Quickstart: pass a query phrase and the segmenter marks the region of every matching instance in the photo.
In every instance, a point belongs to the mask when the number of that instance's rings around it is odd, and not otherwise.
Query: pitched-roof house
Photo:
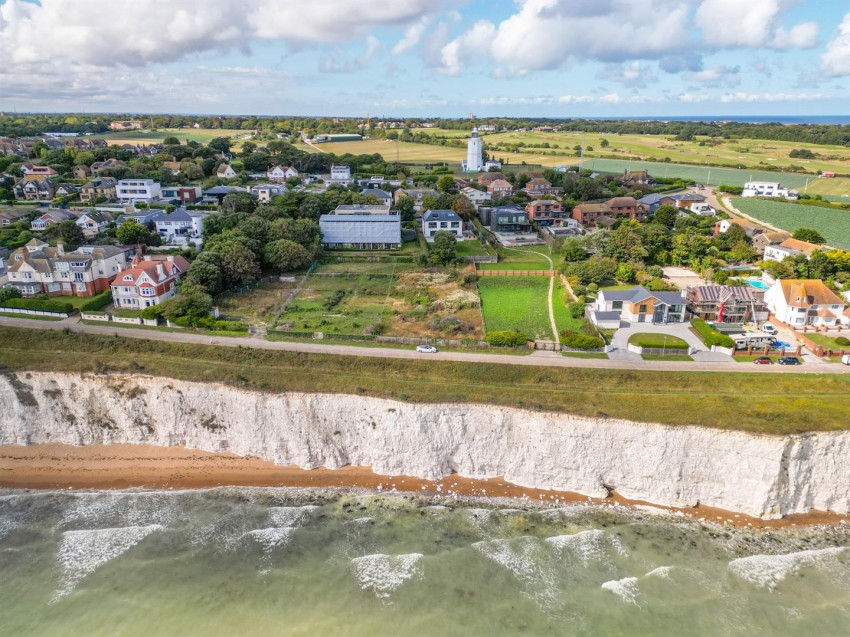
[[[86,237],[92,237],[96,236],[105,229],[113,220],[112,216],[107,212],[95,211],[89,211],[81,215],[76,221],[76,225],[82,229],[83,233]]]
[[[816,252],[826,249],[823,246],[791,238],[787,238],[778,245],[769,245],[764,248],[764,260],[781,262],[786,258],[793,257],[801,254],[809,258]]]
[[[0,210],[0,226],[5,227],[9,226],[27,217],[34,212],[32,209],[12,208]]]
[[[615,197],[604,202],[579,204],[573,209],[572,218],[582,225],[594,224],[599,225],[602,217],[612,218],[621,217],[642,221],[649,215],[649,207],[631,197]]]
[[[17,199],[21,199],[29,201],[50,201],[55,197],[57,185],[50,179],[40,177],[33,179],[23,179],[14,186],[14,192]]]
[[[58,176],[59,173],[54,169],[49,166],[37,165],[30,163],[23,163],[20,168],[21,172],[26,176],[33,175],[45,177],[53,177]]]
[[[432,210],[428,209],[423,215],[422,220],[422,231],[427,242],[432,242],[436,233],[440,231],[448,231],[455,235],[457,240],[464,240],[462,220],[458,214],[452,210]]]
[[[156,305],[173,296],[176,292],[177,284],[189,268],[189,262],[180,255],[136,255],[129,267],[118,273],[113,280],[111,286],[113,302],[117,308],[138,310]]]
[[[793,327],[799,327],[810,325],[831,327],[840,324],[849,324],[844,314],[847,306],[842,299],[826,286],[823,281],[814,279],[800,280],[785,279],[776,281],[765,294],[765,302],[776,319]]]
[[[82,180],[83,179],[89,179],[92,175],[92,171],[90,167],[83,165],[78,165],[74,167],[72,173],[74,178]]]
[[[510,183],[503,179],[495,179],[488,184],[487,190],[491,195],[504,196],[510,196],[513,192],[513,187]]]
[[[111,158],[101,162],[94,162],[91,166],[92,173],[98,175],[111,170],[124,170],[128,168],[128,165],[123,161]]]
[[[216,173],[216,177],[223,179],[231,179],[236,177],[237,175],[236,171],[229,164],[225,163],[219,166]]]
[[[767,246],[778,245],[790,237],[790,233],[783,231],[779,231],[777,232],[766,232],[758,234],[753,237],[753,247],[762,255]]]
[[[646,170],[624,170],[624,174],[620,182],[625,186],[633,186],[638,184],[651,186],[655,184],[655,180],[650,176]]]
[[[66,220],[75,219],[75,216],[65,210],[56,209],[50,210],[33,220],[30,225],[31,229],[35,231],[43,231],[48,227]]]
[[[608,327],[615,323],[618,328],[621,321],[641,323],[676,323],[685,321],[685,300],[681,292],[652,292],[641,286],[636,286],[626,290],[602,290],[598,293],[596,301],[590,315],[591,320],[600,327]]]
[[[116,195],[116,191],[117,179],[110,177],[96,177],[85,184],[80,191],[80,200],[84,202],[94,201],[97,197],[104,197],[107,199],[113,199]]]
[[[361,194],[365,196],[371,196],[375,197],[383,204],[391,205],[393,201],[393,196],[389,193],[382,189],[376,188],[368,188],[361,191]]]
[[[299,173],[297,170],[291,167],[285,167],[277,165],[267,171],[267,178],[273,182],[282,183],[292,177],[298,177]]]
[[[764,300],[764,292],[760,292],[747,285],[738,286],[716,285],[703,285],[689,288],[686,297],[688,315],[694,317],[717,323],[735,323],[758,322],[766,320],[768,316],[768,310]]]

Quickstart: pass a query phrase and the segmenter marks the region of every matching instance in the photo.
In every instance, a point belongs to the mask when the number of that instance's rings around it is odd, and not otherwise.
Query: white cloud
[[[708,87],[715,87],[724,84],[730,87],[736,86],[740,84],[740,66],[730,67],[723,65],[713,65],[715,66],[706,67],[699,71],[686,72],[682,75],[686,80],[699,83]]]
[[[326,56],[319,65],[320,72],[325,73],[353,73],[363,69],[381,47],[381,43],[376,37],[369,35],[366,39],[366,47],[363,53],[351,60],[342,60],[344,53],[340,52],[336,57],[330,56]]]
[[[764,102],[786,102],[815,101],[827,98],[825,95],[816,93],[758,93],[736,92],[734,93],[727,93],[720,96],[719,101],[723,103],[732,103],[739,102],[743,103]]]
[[[782,0],[703,0],[695,13],[695,24],[702,32],[706,45],[717,48],[736,47],[754,48],[767,46],[780,49],[795,48],[812,48],[818,43],[819,27],[816,22],[807,22],[798,24],[787,30],[779,24],[782,11],[788,7],[789,3]]]
[[[656,80],[656,75],[652,67],[646,63],[638,60],[636,60],[622,64],[605,64],[601,67],[598,77],[608,80],[617,82],[629,87],[642,87]]]
[[[426,29],[430,23],[430,16],[425,16],[407,28],[402,39],[392,48],[392,55],[399,55],[409,50],[418,45]]]
[[[821,57],[821,66],[826,73],[831,76],[850,76],[850,13],[846,13],[836,32],[828,44],[825,52]]]
[[[495,34],[495,27],[490,21],[482,20],[475,23],[472,28],[447,44],[442,48],[440,70],[444,73],[450,75],[458,75],[463,67],[474,59],[485,57]]]

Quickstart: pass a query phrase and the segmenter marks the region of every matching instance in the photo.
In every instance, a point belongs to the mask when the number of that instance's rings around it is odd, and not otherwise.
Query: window
[[[646,313],[647,311],[647,305],[645,304],[641,304],[639,307],[639,313]]]
[[[141,288],[140,291],[141,295],[150,297],[155,296],[155,290],[152,288]]]
[[[133,279],[132,275],[127,275],[123,277],[124,282],[125,281],[132,281]]]
[[[614,301],[612,304],[612,309],[617,310],[621,310],[623,306],[623,302],[621,301]]]

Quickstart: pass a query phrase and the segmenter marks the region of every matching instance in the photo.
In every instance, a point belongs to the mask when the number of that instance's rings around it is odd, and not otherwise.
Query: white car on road
[[[429,345],[418,345],[415,350],[420,353],[437,353],[438,351],[436,347]]]
[[[770,323],[766,323],[762,325],[762,329],[765,333],[773,335],[777,334],[778,331],[776,327]]]

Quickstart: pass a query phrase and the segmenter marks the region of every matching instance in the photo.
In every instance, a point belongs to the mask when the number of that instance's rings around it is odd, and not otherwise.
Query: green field
[[[562,412],[597,418],[618,418],[675,425],[696,425],[773,434],[788,434],[815,431],[847,430],[850,419],[850,375],[792,373],[771,375],[769,383],[761,373],[661,372],[611,369],[547,368],[493,363],[354,357],[163,342],[113,336],[100,336],[40,330],[0,327],[0,367],[7,371],[141,374],[201,382],[220,382],[245,390],[261,392],[315,392],[364,395],[420,403],[473,403]],[[11,387],[25,400],[43,400],[30,392],[24,379]]]
[[[571,301],[565,296],[566,289],[560,279],[556,277],[556,285],[553,291],[553,312],[557,328],[559,332],[565,330],[580,331],[581,327],[581,319],[572,317],[566,303]]]
[[[507,270],[526,271],[548,271],[550,267],[547,261],[542,260],[538,261],[501,261],[497,263],[486,263],[478,264],[478,269],[483,270],[490,270],[503,271]]]
[[[733,198],[732,203],[738,210],[759,220],[790,232],[802,227],[812,228],[821,233],[829,245],[846,250],[850,250],[850,211],[837,208],[833,209],[749,198]]]
[[[553,339],[548,311],[549,277],[480,277],[478,284],[486,332],[509,330],[517,330],[524,333],[531,339]]]

